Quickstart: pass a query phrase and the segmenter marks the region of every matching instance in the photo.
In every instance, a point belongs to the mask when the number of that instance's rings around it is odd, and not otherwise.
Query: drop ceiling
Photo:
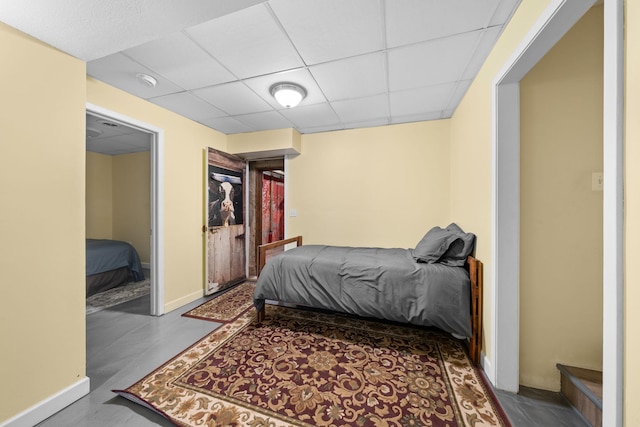
[[[0,4],[0,20],[86,61],[88,75],[226,134],[293,127],[303,134],[318,132],[447,118],[452,115],[518,5],[521,0],[272,0],[268,1],[198,0],[179,2],[168,0],[145,0],[109,2],[98,0],[23,0]],[[279,106],[268,90],[276,82],[294,82],[304,87],[308,94],[298,107],[288,109]],[[141,73],[152,76],[159,82],[152,88],[135,77]],[[107,15],[106,23],[99,13]]]
[[[87,151],[99,153],[112,156],[126,154],[149,151],[151,146],[151,134],[128,126],[118,122],[89,114],[86,114],[86,147]]]

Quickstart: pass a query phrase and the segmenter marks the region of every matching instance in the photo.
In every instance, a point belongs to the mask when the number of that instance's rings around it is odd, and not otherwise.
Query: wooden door
[[[205,268],[205,292],[206,296],[246,280],[245,228],[245,214],[244,203],[246,162],[240,158],[208,147],[206,154],[205,177],[206,182],[205,189],[205,217],[207,222],[204,226],[206,259]]]

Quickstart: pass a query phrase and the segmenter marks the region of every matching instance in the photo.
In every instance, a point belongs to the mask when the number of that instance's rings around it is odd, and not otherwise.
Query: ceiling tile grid
[[[496,42],[505,24],[521,0],[271,0],[257,4],[252,2],[245,8],[88,62],[87,69],[89,75],[226,134],[292,127],[303,133],[439,119],[450,117]],[[270,88],[278,82],[293,82],[305,88],[307,95],[297,107],[290,109],[282,108],[271,95]],[[143,72],[157,79],[156,87],[146,86],[134,77]]]

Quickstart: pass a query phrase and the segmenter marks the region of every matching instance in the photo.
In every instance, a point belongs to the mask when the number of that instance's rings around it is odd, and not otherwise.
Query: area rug
[[[510,426],[494,396],[470,361],[461,342],[446,334],[433,330],[400,326],[310,311],[268,305],[266,320],[257,324],[254,311],[248,311],[232,322],[225,324],[127,389],[113,391],[120,395],[159,413],[179,426],[252,426],[256,427],[301,426]]]
[[[253,307],[253,297],[255,286],[255,282],[245,282],[237,286],[214,297],[210,300],[191,310],[183,314],[183,316],[224,323],[234,320],[244,312]]]
[[[130,283],[95,294],[86,299],[86,315],[91,314],[143,296],[150,293],[150,279],[146,279],[142,281]]]

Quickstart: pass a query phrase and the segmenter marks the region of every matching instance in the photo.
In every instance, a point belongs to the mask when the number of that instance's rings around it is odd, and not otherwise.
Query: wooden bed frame
[[[469,272],[471,284],[471,325],[472,335],[469,340],[468,351],[471,359],[476,365],[480,365],[480,356],[482,345],[482,339],[483,297],[483,263],[472,256],[468,256],[466,266]],[[267,260],[267,251],[282,247],[287,244],[296,243],[296,246],[302,246],[302,237],[298,236],[291,238],[282,240],[258,246],[256,257],[258,261],[257,273],[259,275]],[[262,321],[265,317],[265,308],[257,313],[258,321]]]

